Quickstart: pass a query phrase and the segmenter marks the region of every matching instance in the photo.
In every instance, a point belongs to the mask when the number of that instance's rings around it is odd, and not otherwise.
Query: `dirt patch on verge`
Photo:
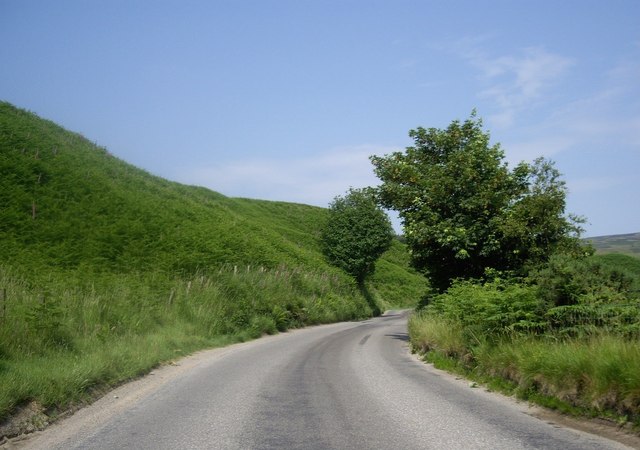
[[[9,438],[33,432],[44,429],[50,424],[50,418],[46,415],[42,406],[35,402],[32,402],[18,409],[16,413],[7,420],[0,424],[0,445],[5,444]]]

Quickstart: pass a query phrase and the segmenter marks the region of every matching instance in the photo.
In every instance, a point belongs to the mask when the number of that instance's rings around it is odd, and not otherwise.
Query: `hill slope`
[[[63,409],[93,391],[143,373],[159,362],[195,349],[253,337],[307,324],[368,317],[378,306],[414,305],[425,285],[422,277],[408,269],[408,256],[398,241],[380,262],[377,274],[362,292],[347,275],[324,262],[317,240],[327,210],[301,204],[230,198],[203,188],[187,186],[161,179],[113,157],[107,150],[38,116],[0,101],[0,331],[0,420],[29,402],[39,408]]]
[[[315,240],[318,223],[322,222],[324,210],[310,206],[253,200],[231,199],[206,189],[186,186],[164,180],[124,163],[80,136],[66,131],[52,123],[3,103],[0,107],[0,189],[2,252],[8,260],[31,264],[38,260],[41,264],[74,267],[84,264],[119,271],[155,267],[163,269],[191,271],[198,267],[207,267],[224,263],[274,266],[278,264],[302,264],[315,267],[323,265]]]
[[[635,256],[640,258],[640,233],[633,233],[629,234],[615,235],[594,237],[585,239],[585,241],[590,241],[596,250],[598,254],[619,253]]]
[[[185,273],[225,265],[262,266],[271,268],[283,265],[329,270],[320,252],[317,237],[326,213],[325,209],[300,204],[229,198],[204,188],[181,185],[149,174],[118,159],[81,136],[6,103],[0,103],[0,247],[5,263],[73,268],[90,266],[103,271],[125,272],[150,269]]]

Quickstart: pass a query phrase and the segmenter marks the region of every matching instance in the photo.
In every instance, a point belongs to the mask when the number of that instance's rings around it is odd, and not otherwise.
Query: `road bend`
[[[376,319],[307,328],[228,347],[202,352],[155,371],[145,378],[117,389],[99,401],[26,440],[11,444],[17,448],[76,449],[392,449],[557,449],[570,450],[630,448],[619,443],[535,418],[530,406],[470,385],[417,360],[408,351],[407,312],[391,312]]]

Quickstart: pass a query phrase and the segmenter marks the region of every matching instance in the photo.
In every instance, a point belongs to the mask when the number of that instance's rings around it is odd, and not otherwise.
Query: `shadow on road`
[[[409,337],[407,333],[392,333],[390,334],[385,334],[385,337],[390,337],[394,339],[400,340],[406,342],[410,341],[409,340]]]
[[[364,284],[359,284],[359,290],[366,300],[372,311],[374,317],[380,316],[382,312],[376,303],[374,298],[368,289]]]

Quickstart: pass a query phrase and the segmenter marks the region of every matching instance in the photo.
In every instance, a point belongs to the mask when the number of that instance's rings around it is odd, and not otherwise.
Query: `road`
[[[156,371],[143,379],[119,388],[89,407],[24,441],[12,444],[13,448],[116,449],[297,449],[528,449],[541,448],[571,450],[626,448],[621,444],[590,434],[554,425],[533,416],[529,406],[470,385],[417,360],[408,352],[406,328],[407,312],[393,312],[377,319],[307,328],[221,349],[202,352]]]

